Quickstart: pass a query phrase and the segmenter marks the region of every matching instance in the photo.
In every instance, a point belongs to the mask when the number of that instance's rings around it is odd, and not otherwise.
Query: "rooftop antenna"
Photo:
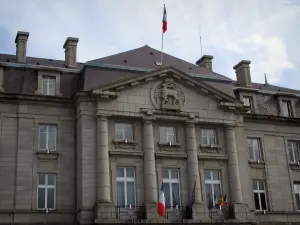
[[[199,36],[200,44],[201,54],[201,58],[203,54],[202,53],[202,43],[201,32],[201,28],[199,24]]]
[[[265,81],[265,85],[269,84],[268,83],[267,77],[266,73],[264,73]]]

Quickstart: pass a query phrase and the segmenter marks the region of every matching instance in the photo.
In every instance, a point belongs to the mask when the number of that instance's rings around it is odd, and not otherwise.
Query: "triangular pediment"
[[[148,82],[157,81],[164,81],[168,83],[173,81],[182,85],[188,86],[191,89],[196,91],[194,92],[200,93],[218,102],[222,106],[226,108],[243,108],[243,103],[231,96],[203,82],[199,81],[195,81],[192,77],[181,71],[175,68],[170,66],[171,67],[164,67],[140,76],[128,79],[123,80],[107,85],[92,90],[92,93],[107,98],[116,98],[123,90],[127,90],[138,86],[143,85]]]

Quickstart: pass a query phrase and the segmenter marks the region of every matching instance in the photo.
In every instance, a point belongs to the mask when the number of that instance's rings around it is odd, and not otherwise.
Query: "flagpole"
[[[163,46],[164,38],[164,34],[162,31],[162,38],[161,51],[161,66],[163,66],[163,48],[164,44]]]

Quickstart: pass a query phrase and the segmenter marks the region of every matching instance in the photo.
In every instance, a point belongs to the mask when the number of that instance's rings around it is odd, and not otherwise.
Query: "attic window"
[[[49,59],[49,61],[52,61],[52,59]]]
[[[153,52],[148,53],[151,55],[153,55]]]
[[[189,70],[193,70],[192,69],[190,66]]]
[[[127,60],[125,58],[124,62],[127,63]]]

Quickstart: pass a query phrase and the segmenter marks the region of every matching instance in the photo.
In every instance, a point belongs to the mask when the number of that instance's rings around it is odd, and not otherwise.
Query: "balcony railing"
[[[116,219],[125,220],[141,220],[146,219],[146,214],[145,207],[143,206],[116,206]]]

